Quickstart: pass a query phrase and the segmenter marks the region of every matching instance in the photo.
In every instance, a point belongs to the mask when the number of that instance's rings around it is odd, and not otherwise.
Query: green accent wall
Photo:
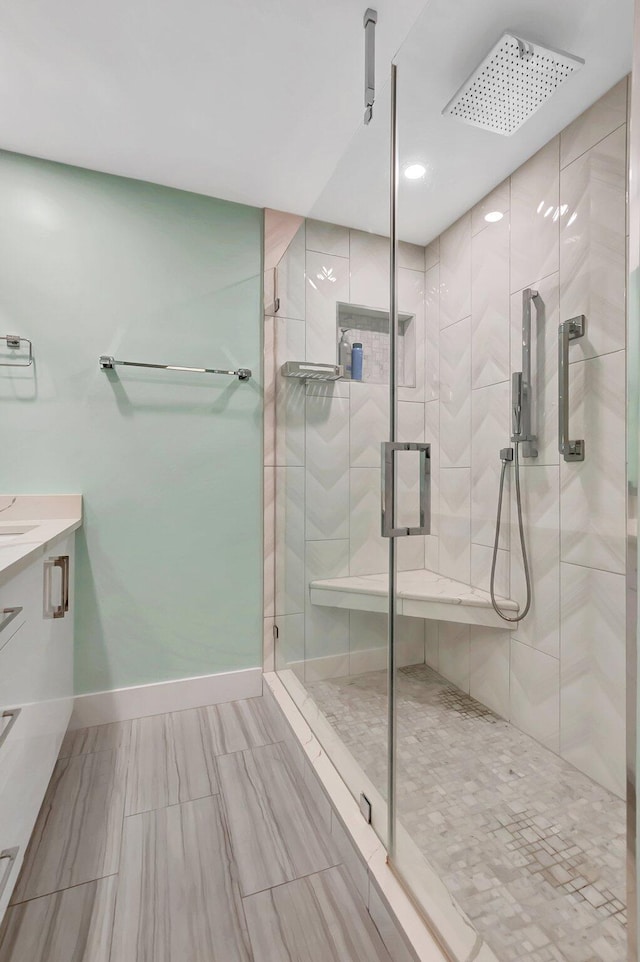
[[[261,367],[262,211],[190,193],[0,151],[0,333],[18,333],[33,340],[35,363],[30,369],[0,368],[0,491],[8,493],[83,493],[85,524],[77,536],[76,605],[76,687],[78,694],[261,665],[262,629],[262,404]],[[250,367],[254,378],[244,383],[230,377],[123,368],[103,373],[97,363],[102,353],[126,360],[226,368]]]

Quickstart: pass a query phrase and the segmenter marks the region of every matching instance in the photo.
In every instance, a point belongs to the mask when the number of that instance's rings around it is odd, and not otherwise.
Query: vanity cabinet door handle
[[[16,708],[3,711],[0,715],[0,721],[4,727],[0,727],[0,746],[1,748],[8,735],[18,718],[21,712],[22,708]]]
[[[0,897],[1,899],[9,878],[19,850],[19,845],[10,849],[6,849],[0,852],[0,880]]]
[[[13,607],[7,607],[0,609],[0,616],[2,619],[0,622],[0,633],[23,611],[23,606],[15,606]]]
[[[69,556],[60,556],[48,559],[44,565],[44,617],[56,619],[63,618],[69,609],[69,583],[70,561]],[[52,603],[52,575],[55,568],[59,569],[61,573],[61,580],[60,601],[57,605]]]

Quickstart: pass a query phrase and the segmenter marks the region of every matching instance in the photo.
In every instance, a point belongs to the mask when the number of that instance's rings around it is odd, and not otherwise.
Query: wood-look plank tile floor
[[[65,738],[14,894],[0,931],[0,962],[391,962],[390,957],[310,795],[288,747],[284,728],[269,714],[261,697],[248,700],[109,725],[71,733]]]

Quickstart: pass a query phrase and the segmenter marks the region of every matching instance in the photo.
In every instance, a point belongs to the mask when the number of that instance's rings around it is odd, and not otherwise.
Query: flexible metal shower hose
[[[495,596],[495,576],[500,535],[502,507],[504,483],[508,461],[503,458],[500,481],[496,522],[496,529],[490,579],[490,593],[492,605],[497,614],[506,622],[516,623],[522,621],[528,613],[531,607],[532,595],[531,581],[523,523],[519,467],[519,442],[516,441],[514,459],[517,511],[519,532],[526,586],[526,603],[522,612],[513,617],[504,614],[497,604]]]

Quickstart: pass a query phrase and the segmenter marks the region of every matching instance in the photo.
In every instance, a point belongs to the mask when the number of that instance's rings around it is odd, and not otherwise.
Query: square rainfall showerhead
[[[527,120],[531,117],[567,78],[584,64],[583,60],[570,54],[553,50],[506,32],[445,107],[442,113],[449,114],[466,123],[507,136],[511,135]]]

